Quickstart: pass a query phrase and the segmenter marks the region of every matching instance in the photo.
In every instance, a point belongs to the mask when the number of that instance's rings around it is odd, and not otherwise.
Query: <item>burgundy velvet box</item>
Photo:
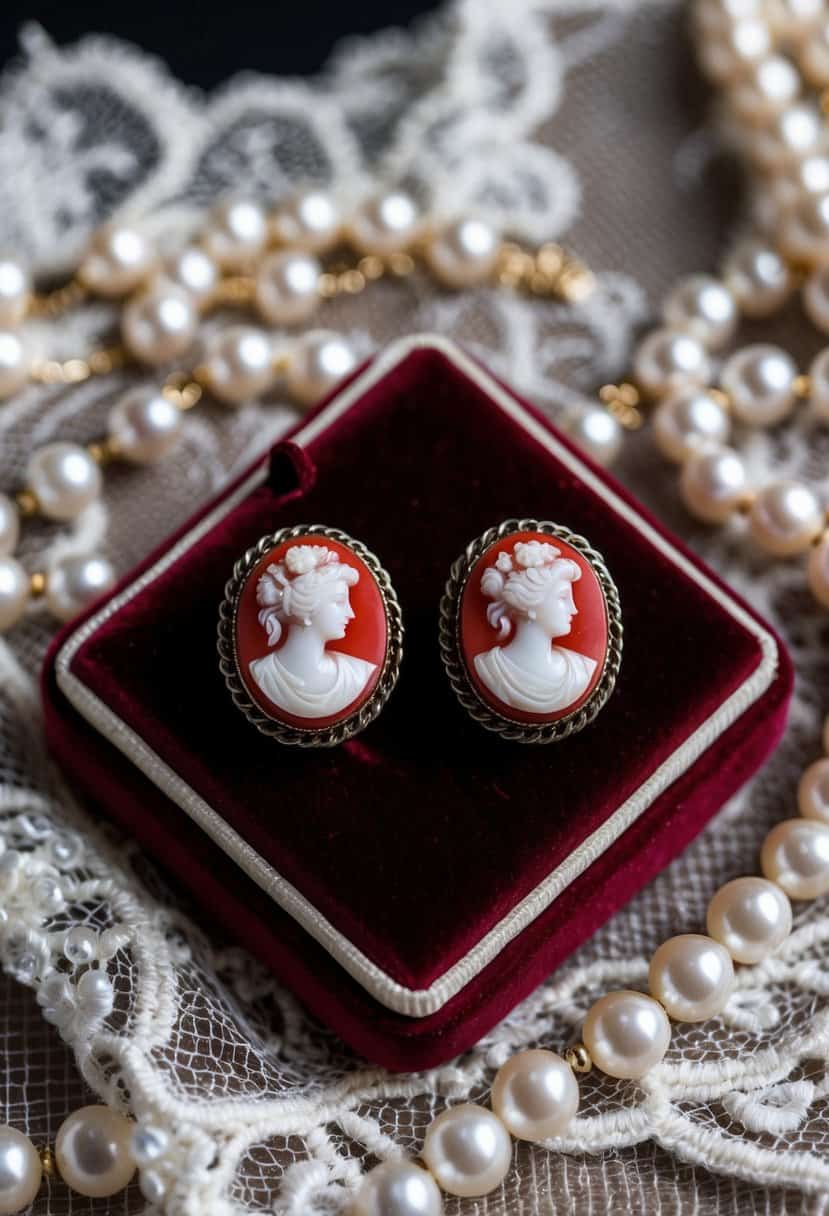
[[[46,664],[44,692],[50,747],[88,799],[156,854],[222,924],[274,969],[314,1012],[364,1055],[396,1070],[431,1066],[470,1046],[678,853],[769,753],[782,729],[791,688],[791,663],[772,631],[608,476],[594,467],[545,421],[451,343],[430,335],[400,341],[379,356],[128,577],[108,600],[60,634]],[[621,596],[626,641],[616,690],[594,723],[576,736],[549,746],[524,746],[492,737],[465,716],[445,679],[438,648],[438,606],[450,564],[472,538],[507,517],[550,519],[583,534],[604,556]],[[284,526],[314,523],[342,528],[377,553],[397,586],[407,632],[400,681],[383,713],[363,734],[336,749],[289,749],[259,734],[234,706],[217,667],[216,612],[235,560],[262,536]]]

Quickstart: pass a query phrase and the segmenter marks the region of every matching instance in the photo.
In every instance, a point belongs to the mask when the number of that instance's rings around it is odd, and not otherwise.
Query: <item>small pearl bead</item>
[[[117,402],[110,414],[108,428],[110,438],[119,455],[136,464],[142,464],[161,459],[177,444],[183,428],[183,422],[180,410],[159,391],[155,389],[139,386],[129,392]]]
[[[165,266],[165,278],[187,291],[198,304],[202,304],[211,295],[218,281],[218,269],[214,260],[203,250],[195,245],[184,249],[169,260]]]
[[[777,557],[785,557],[804,552],[821,531],[824,514],[818,499],[807,485],[793,480],[781,480],[770,485],[758,492],[749,514],[749,524],[752,537],[765,552]]]
[[[653,416],[654,438],[662,454],[668,459],[681,464],[692,455],[707,445],[721,445],[729,439],[730,425],[727,413],[715,399],[704,391],[691,388],[678,391],[665,398],[658,406]]]
[[[19,514],[15,503],[5,494],[0,493],[0,557],[8,556],[15,550],[19,537]]]
[[[285,375],[289,391],[303,405],[313,405],[323,397],[356,366],[356,358],[350,344],[336,332],[320,330],[311,332],[300,339],[292,351]]]
[[[701,342],[691,334],[667,328],[661,328],[653,331],[640,343],[635,354],[633,363],[634,377],[644,390],[652,396],[660,396],[682,386],[706,384],[710,380],[711,368],[708,356]]]
[[[0,1125],[0,1216],[14,1216],[28,1208],[35,1198],[41,1184],[42,1168],[39,1156],[30,1139],[18,1130],[6,1125]]]
[[[95,1198],[112,1196],[127,1187],[136,1169],[130,1151],[132,1124],[120,1114],[104,1106],[92,1105],[78,1109],[63,1122],[56,1136],[55,1155],[61,1176],[70,1187],[82,1195]]]
[[[206,251],[223,269],[234,270],[242,269],[261,252],[267,239],[268,227],[266,215],[259,205],[249,200],[241,199],[230,199],[221,203],[214,209],[203,238]]]
[[[95,234],[78,270],[78,276],[86,287],[97,294],[108,297],[118,297],[130,292],[147,278],[155,264],[155,255],[145,236],[137,229],[118,223],[103,225]]]
[[[420,227],[420,212],[414,199],[407,193],[398,190],[386,193],[365,203],[349,223],[349,236],[356,249],[365,254],[387,255],[406,249],[417,237]]]
[[[800,260],[812,265],[829,259],[829,192],[825,193],[804,195],[794,203],[784,216],[779,241],[784,254],[794,260]]]
[[[58,620],[67,621],[76,616],[113,586],[117,577],[113,565],[104,557],[84,555],[64,558],[58,562],[49,570],[46,583],[45,600],[49,610]]]
[[[275,325],[294,325],[306,321],[316,310],[320,301],[319,290],[321,267],[317,259],[307,253],[287,251],[278,251],[266,258],[259,270],[256,283],[256,301],[260,312],[266,320]]]
[[[184,353],[192,343],[197,331],[198,317],[194,301],[188,291],[162,278],[129,300],[122,315],[122,333],[125,344],[136,358],[149,365],[158,365],[168,362]]]
[[[822,758],[811,764],[802,775],[798,788],[798,806],[801,815],[808,819],[817,820],[829,824],[829,758]]]
[[[468,217],[455,222],[442,231],[434,235],[427,245],[426,252],[427,261],[436,277],[447,286],[454,288],[472,287],[487,282],[491,277],[497,261],[500,245],[500,238],[492,226],[479,218]]]
[[[132,1155],[138,1166],[143,1167],[153,1164],[162,1158],[168,1152],[170,1145],[170,1139],[168,1133],[162,1128],[155,1127],[151,1125],[145,1125],[137,1128],[133,1134],[131,1148]]]
[[[822,149],[825,141],[823,123],[819,110],[805,101],[785,107],[776,117],[768,130],[759,131],[752,136],[748,145],[749,152],[755,161],[768,172],[779,171],[781,164],[792,164],[798,159]]]
[[[742,75],[747,68],[765,58],[772,49],[771,36],[764,21],[748,18],[723,27],[718,33],[705,40],[699,47],[699,58],[702,66],[712,79],[724,83]]]
[[[309,190],[300,194],[279,210],[271,223],[274,235],[282,244],[319,254],[330,248],[339,238],[341,227],[341,218],[336,204],[330,195],[320,190]]]
[[[747,964],[758,963],[776,951],[791,931],[792,915],[788,898],[776,884],[759,877],[749,876],[735,879],[727,883],[716,892],[709,904],[707,914],[707,928],[711,937],[722,943],[736,962]]]
[[[611,465],[617,456],[622,445],[622,429],[616,418],[607,410],[597,406],[580,409],[565,421],[566,431],[593,460],[605,467]]]
[[[780,886],[790,899],[797,900],[814,899],[829,892],[829,825],[809,819],[790,819],[779,824],[766,836],[761,853],[761,867],[765,876]]]
[[[723,279],[733,293],[743,314],[749,317],[767,316],[777,310],[785,301],[791,289],[791,274],[784,260],[774,249],[754,240],[747,240],[738,244],[723,266]]]
[[[808,561],[808,579],[810,588],[817,601],[823,606],[829,608],[829,531],[827,531],[818,544],[813,548]]]
[[[701,521],[713,524],[724,522],[740,504],[746,493],[747,483],[744,465],[737,453],[726,447],[712,449],[705,449],[692,455],[683,467],[680,478],[680,494],[688,510]]]
[[[468,1103],[447,1109],[434,1119],[427,1130],[422,1155],[427,1166],[441,1188],[450,1194],[465,1197],[479,1197],[495,1189],[503,1180],[510,1168],[512,1156],[512,1146],[509,1134],[497,1116],[483,1107]]]
[[[9,329],[0,329],[0,400],[4,400],[12,396],[24,386],[28,378],[31,366],[32,356],[29,342],[23,334]]]
[[[273,348],[269,336],[261,330],[250,326],[233,326],[215,337],[209,342],[205,366],[210,390],[220,401],[235,406],[261,395],[273,382]]]
[[[86,449],[77,444],[69,442],[55,442],[36,450],[29,461],[26,474],[27,484],[37,499],[41,511],[47,518],[64,521],[73,518],[100,495],[102,480],[100,468]]]
[[[75,926],[67,932],[64,942],[63,951],[67,960],[77,966],[88,964],[96,957],[98,945],[98,933],[85,926]]]
[[[662,944],[652,957],[649,973],[649,985],[652,995],[662,1004],[669,1015],[679,1021],[698,1022],[718,1014],[725,1008],[733,987],[734,973],[730,954],[721,944],[704,935],[687,934],[673,937]]]
[[[511,1134],[519,1139],[537,1142],[564,1134],[577,1111],[579,1100],[579,1088],[573,1072],[560,1055],[546,1050],[537,1049],[520,1052],[512,1056],[498,1071],[492,1086],[492,1108]]]
[[[364,1178],[349,1212],[349,1216],[441,1216],[444,1209],[439,1189],[429,1172],[409,1161],[388,1161],[372,1169]]]
[[[741,421],[754,426],[771,426],[789,416],[795,401],[794,385],[799,371],[791,357],[781,348],[765,344],[752,344],[738,351],[727,360],[721,371],[720,384],[729,397],[735,414]]]
[[[29,306],[32,288],[31,279],[26,269],[15,260],[9,257],[0,257],[0,327],[13,327],[19,324],[24,318]]]
[[[823,422],[829,423],[829,346],[815,357],[809,369],[810,395],[811,408],[814,416]]]
[[[595,1065],[610,1076],[618,1078],[636,1079],[641,1077],[663,1059],[670,1041],[670,1024],[662,1007],[650,997],[636,991],[623,990],[608,993],[593,1004],[587,1015],[582,1032],[582,1037]]]
[[[736,302],[729,288],[716,278],[704,275],[693,275],[679,282],[667,298],[663,306],[663,320],[668,327],[689,332],[710,349],[717,349],[730,340],[736,328],[738,317]]]
[[[0,633],[10,629],[22,617],[30,596],[30,580],[24,569],[16,559],[10,556],[0,557]]]
[[[812,30],[801,46],[799,60],[802,71],[814,87],[821,90],[829,86],[829,22],[824,20],[821,24]]]
[[[745,77],[737,82],[730,94],[730,101],[739,117],[752,124],[765,124],[798,98],[800,86],[798,72],[785,56],[772,54],[751,66]]]

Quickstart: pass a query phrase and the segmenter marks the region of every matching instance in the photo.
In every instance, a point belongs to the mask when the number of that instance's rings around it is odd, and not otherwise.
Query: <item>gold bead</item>
[[[40,1160],[43,1173],[45,1176],[50,1178],[56,1175],[57,1168],[54,1153],[50,1145],[47,1144],[37,1149]]]
[[[725,391],[720,388],[710,388],[706,390],[708,394],[726,413],[730,413],[732,408],[731,398]]]
[[[811,382],[810,377],[806,374],[799,374],[792,383],[792,389],[795,395],[799,399],[805,399],[809,397],[811,392]]]
[[[360,258],[357,267],[358,271],[364,276],[366,280],[376,280],[382,277],[385,272],[385,267],[382,259],[375,255],[367,255]]]
[[[338,280],[336,275],[330,272],[326,272],[320,275],[318,282],[318,293],[323,299],[332,298],[337,294],[338,288]]]
[[[38,597],[44,594],[46,587],[46,574],[41,571],[36,571],[30,577],[30,592],[33,597]]]
[[[567,1049],[564,1054],[565,1061],[575,1073],[585,1074],[591,1071],[593,1064],[590,1054],[586,1046],[582,1042],[578,1042]]]
[[[414,271],[415,265],[413,258],[407,253],[403,252],[396,252],[390,255],[388,262],[391,273],[398,277],[404,277],[411,274]]]
[[[15,500],[19,513],[21,517],[28,518],[37,514],[39,510],[39,506],[38,501],[34,493],[28,489],[24,489],[17,492],[15,496]]]
[[[340,279],[340,289],[346,294],[359,294],[366,287],[366,281],[364,276],[359,270],[353,269],[348,269],[341,274]]]

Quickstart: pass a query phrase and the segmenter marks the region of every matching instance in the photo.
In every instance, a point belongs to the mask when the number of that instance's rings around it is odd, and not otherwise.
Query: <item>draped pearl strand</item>
[[[699,1022],[723,1012],[733,989],[736,964],[750,965],[762,962],[779,950],[792,928],[791,901],[807,901],[829,893],[829,715],[823,727],[824,756],[807,767],[798,786],[799,817],[783,821],[770,831],[760,851],[761,876],[744,876],[729,881],[714,894],[707,908],[706,933],[681,934],[664,942],[651,957],[647,993],[622,989],[602,995],[588,1010],[582,1026],[582,1041],[560,1054],[539,1047],[516,1053],[500,1067],[491,1086],[491,1108],[469,1103],[449,1107],[436,1116],[425,1132],[421,1164],[403,1159],[388,1160],[366,1174],[353,1201],[349,1216],[439,1216],[444,1211],[440,1191],[455,1196],[480,1197],[499,1187],[513,1163],[510,1138],[542,1143],[566,1134],[579,1108],[578,1076],[596,1067],[613,1078],[638,1080],[662,1061],[670,1045],[671,1021]]]

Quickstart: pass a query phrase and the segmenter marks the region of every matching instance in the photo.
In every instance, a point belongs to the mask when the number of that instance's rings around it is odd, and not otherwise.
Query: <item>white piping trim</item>
[[[728,697],[614,813],[460,959],[426,989],[411,989],[396,981],[354,945],[258,853],[69,669],[78,648],[112,615],[162,573],[266,478],[267,460],[151,567],[70,636],[59,652],[55,662],[57,683],[75,709],[147,776],[164,793],[191,816],[226,854],[289,914],[371,995],[387,1008],[411,1017],[424,1017],[436,1011],[459,992],[545,909],[651,805],[655,798],[693,765],[702,753],[769,688],[777,672],[778,652],[775,638],[695,566],[527,412],[478,365],[446,338],[425,334],[399,340],[390,346],[318,415],[291,438],[307,445],[392,369],[417,349],[437,350],[479,386],[511,418],[586,483],[688,577],[697,583],[758,641],[762,660],[745,682]]]

